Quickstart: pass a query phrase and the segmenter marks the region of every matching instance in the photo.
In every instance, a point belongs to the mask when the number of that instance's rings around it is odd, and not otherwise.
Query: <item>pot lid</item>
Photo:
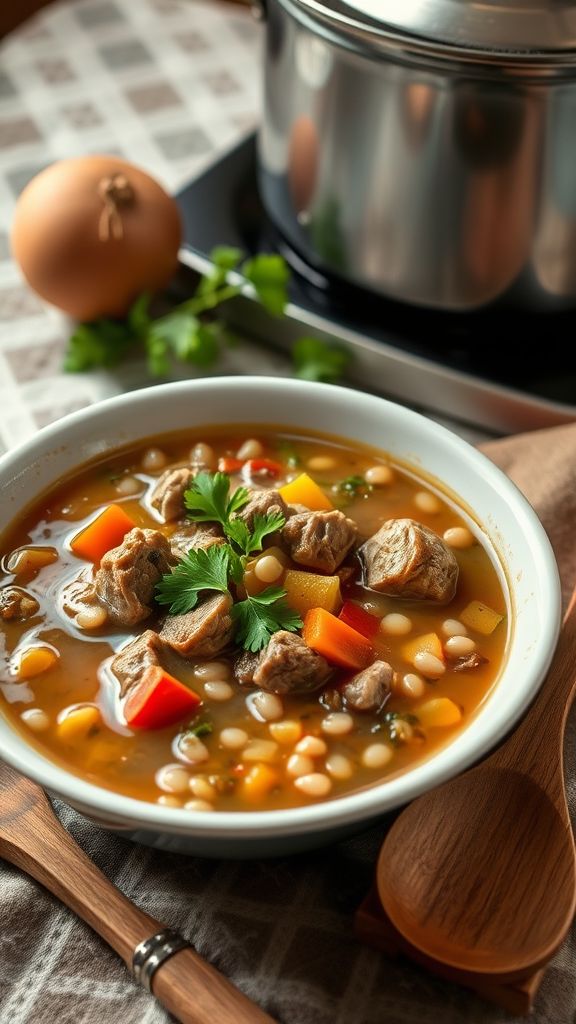
[[[363,28],[370,33],[383,34],[390,32],[406,34],[457,47],[483,50],[512,55],[576,50],[576,2],[565,0],[336,0],[330,4],[323,0],[295,0],[300,6],[343,28]]]

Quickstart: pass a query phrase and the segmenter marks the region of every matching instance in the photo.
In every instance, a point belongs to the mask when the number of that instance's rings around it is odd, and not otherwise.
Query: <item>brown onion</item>
[[[102,316],[121,317],[140,292],[154,293],[166,285],[175,271],[181,236],[181,221],[176,203],[153,178],[128,162],[109,156],[87,156],[57,162],[36,176],[24,190],[18,200],[12,231],[13,253],[27,281],[37,293],[78,320],[89,321]]]

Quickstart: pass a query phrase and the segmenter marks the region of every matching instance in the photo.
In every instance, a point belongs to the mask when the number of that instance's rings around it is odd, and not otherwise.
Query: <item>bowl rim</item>
[[[378,817],[448,780],[488,754],[522,717],[540,687],[555,650],[561,622],[561,595],[558,568],[548,536],[527,499],[505,474],[482,453],[446,427],[409,408],[376,395],[341,386],[271,376],[250,375],[213,377],[171,382],[116,395],[60,418],[0,457],[0,485],[26,459],[43,456],[48,446],[74,436],[75,430],[125,407],[145,410],[147,402],[170,401],[170,397],[195,390],[227,392],[245,389],[276,389],[284,399],[305,389],[313,402],[331,398],[342,403],[362,402],[379,414],[394,418],[426,431],[456,457],[465,457],[480,479],[499,492],[514,513],[518,528],[529,539],[539,586],[542,610],[542,641],[526,671],[526,679],[505,719],[497,714],[489,738],[470,743],[465,751],[451,742],[413,768],[349,794],[301,807],[260,811],[195,812],[193,823],[185,808],[171,808],[114,792],[83,779],[27,744],[23,736],[12,727],[8,718],[0,712],[0,723],[8,727],[1,757],[22,773],[82,811],[100,818],[102,824],[131,823],[125,827],[210,838],[257,839],[311,833]],[[253,416],[245,422],[258,423]],[[486,538],[497,548],[489,533]]]

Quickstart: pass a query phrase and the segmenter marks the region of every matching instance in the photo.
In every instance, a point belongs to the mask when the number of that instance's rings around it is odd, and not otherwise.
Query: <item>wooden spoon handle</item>
[[[21,806],[21,813],[13,817],[3,834],[0,849],[4,857],[36,879],[89,924],[123,959],[132,972],[135,948],[153,935],[165,931],[165,926],[132,904],[96,867],[77,845],[55,816],[48,801],[35,784],[22,781],[18,786],[20,799],[28,806]],[[274,1020],[261,1010],[204,960],[188,945],[165,960],[152,974],[151,987],[154,995],[184,1024],[274,1024]]]
[[[546,678],[534,702],[523,720],[508,740],[493,756],[494,761],[501,765],[521,770],[529,774],[555,797],[563,791],[562,751],[565,723],[576,693],[576,589],[566,613],[553,661]],[[560,772],[557,769],[560,757]]]

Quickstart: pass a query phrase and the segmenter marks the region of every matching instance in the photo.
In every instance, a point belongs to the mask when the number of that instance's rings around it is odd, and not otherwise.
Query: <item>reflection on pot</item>
[[[319,156],[319,143],[317,130],[311,118],[306,115],[302,115],[295,120],[290,131],[288,151],[288,163],[287,172],[289,189],[295,211],[301,223],[307,219],[314,194],[317,179]]]
[[[546,157],[543,173],[546,200],[542,204],[539,214],[534,250],[534,270],[539,283],[547,292],[557,296],[572,296],[576,294],[576,136],[574,130],[576,119],[576,98],[571,88],[557,89],[553,100],[550,104],[546,121],[546,143],[544,147]]]

